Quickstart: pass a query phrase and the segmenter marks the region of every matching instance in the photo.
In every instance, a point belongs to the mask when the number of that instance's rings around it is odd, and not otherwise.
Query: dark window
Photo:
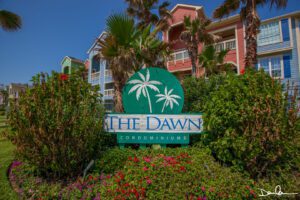
[[[95,73],[100,71],[100,58],[99,60],[98,56],[94,56],[92,59],[92,73]]]

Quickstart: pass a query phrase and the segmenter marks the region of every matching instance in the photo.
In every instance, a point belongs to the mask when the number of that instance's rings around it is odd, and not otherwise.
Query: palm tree
[[[167,87],[165,87],[164,94],[158,94],[155,96],[160,98],[155,102],[157,103],[161,101],[165,100],[164,104],[163,105],[161,113],[162,112],[163,114],[165,107],[166,106],[170,106],[171,110],[173,109],[173,105],[176,104],[179,106],[179,104],[177,100],[175,99],[181,99],[181,97],[177,95],[173,94],[172,95],[173,90],[174,89],[172,89],[168,91]]]
[[[191,20],[190,16],[185,16],[184,19],[184,30],[181,34],[180,37],[181,41],[183,41],[186,46],[192,65],[192,76],[196,76],[197,59],[198,53],[198,48],[200,43],[202,43],[206,45],[211,44],[216,41],[216,36],[212,34],[207,32],[207,26],[210,25],[211,21],[205,17],[203,15],[202,17]]]
[[[21,18],[17,15],[13,13],[6,10],[0,10],[0,26],[6,31],[15,31],[21,28],[22,24],[22,22]]]
[[[107,36],[102,40],[97,40],[100,47],[99,52],[99,57],[103,57],[107,62],[110,67],[114,81],[115,96],[114,94],[115,110],[117,112],[123,112],[122,97],[122,90],[129,76],[133,69],[136,64],[135,54],[132,48],[131,44],[136,38],[136,31],[134,23],[134,20],[125,15],[119,14],[109,16],[106,23],[107,29],[106,27]]]
[[[260,20],[257,11],[257,6],[262,6],[266,4],[270,4],[270,7],[276,6],[278,8],[285,8],[287,4],[288,0],[225,0],[213,13],[214,18],[218,18],[220,19],[231,14],[241,8],[240,13],[241,19],[245,22],[246,32],[245,30],[246,36],[246,48],[247,50],[245,60],[245,65],[248,67],[254,67],[257,62],[257,36],[259,32]]]
[[[123,112],[122,95],[122,90],[129,76],[135,71],[137,71],[143,67],[146,67],[157,64],[164,61],[166,53],[168,53],[166,45],[156,37],[156,32],[151,32],[149,27],[142,30],[136,27],[133,19],[126,15],[122,14],[117,14],[110,16],[107,20],[106,36],[103,40],[98,40],[99,50],[99,56],[105,59],[110,66],[114,82],[115,96],[114,94],[115,110],[117,112]]]
[[[216,74],[222,71],[229,71],[229,69],[233,66],[230,64],[224,64],[224,60],[229,50],[222,50],[218,52],[217,51],[213,45],[208,45],[210,46],[206,46],[200,54],[198,58],[199,64],[201,67],[205,68],[205,76],[209,76],[213,74]]]
[[[148,26],[150,24],[156,27],[161,31],[162,30],[166,30],[168,27],[168,19],[171,19],[172,16],[170,12],[167,8],[170,4],[166,1],[162,2],[162,4],[158,5],[159,1],[160,0],[125,0],[129,5],[128,4],[127,13],[128,15],[136,18],[139,20],[138,25],[139,28],[144,28]]]
[[[142,73],[138,72],[138,74],[141,80],[135,79],[128,82],[128,84],[136,84],[129,90],[128,94],[132,93],[132,92],[136,91],[136,97],[138,101],[142,92],[144,97],[148,98],[149,110],[151,114],[152,112],[152,106],[150,96],[148,90],[148,88],[153,90],[157,92],[159,92],[159,89],[155,86],[157,85],[161,85],[162,83],[158,81],[150,80],[150,74],[148,69],[146,72],[146,78]]]
[[[136,41],[135,39],[132,44],[136,54],[136,58],[141,65],[142,66],[147,67],[154,66],[164,68],[166,62],[169,57],[171,52],[169,46],[169,44],[162,41],[156,36],[157,32],[157,30],[158,29],[154,28],[151,33],[152,26],[148,25],[146,28],[142,29],[138,29]],[[133,70],[135,70],[136,71],[140,69],[139,68]]]

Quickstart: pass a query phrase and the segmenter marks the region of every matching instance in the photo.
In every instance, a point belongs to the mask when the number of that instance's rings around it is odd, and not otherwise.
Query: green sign
[[[123,90],[123,105],[126,113],[143,114],[176,114],[181,113],[183,107],[184,99],[184,93],[180,83],[174,75],[167,71],[163,69],[157,68],[145,68],[136,73],[128,80],[126,85]]]
[[[123,104],[125,113],[110,113],[106,115],[105,122],[106,130],[111,133],[116,133],[119,145],[124,146],[124,144],[139,144],[143,145],[148,144],[160,144],[164,145],[169,144],[180,144],[185,145],[189,144],[189,138],[190,134],[200,134],[203,130],[203,125],[202,114],[181,114],[184,102],[184,93],[180,83],[174,75],[164,69],[156,68],[145,68],[131,76],[127,82],[123,90]]]

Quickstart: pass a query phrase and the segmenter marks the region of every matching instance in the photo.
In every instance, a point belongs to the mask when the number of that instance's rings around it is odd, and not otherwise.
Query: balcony
[[[180,50],[182,51],[178,51],[176,52],[171,54],[171,60],[169,61],[172,61],[176,63],[176,62],[180,61],[184,61],[185,59],[189,59],[188,51],[186,50]]]
[[[227,40],[220,42],[216,44],[215,45],[216,51],[219,52],[226,49],[231,50],[235,50],[236,48],[236,40],[234,39],[230,39],[232,40]]]
[[[107,89],[105,90],[104,91],[104,96],[114,96],[114,89]]]
[[[172,72],[186,70],[190,70],[191,68],[191,63],[188,52],[186,49],[184,49],[179,51],[178,51],[171,54],[171,58],[167,63],[168,70]]]
[[[105,77],[112,77],[112,71],[107,69],[105,71]]]
[[[96,72],[91,74],[91,79],[90,80],[92,81],[90,81],[92,85],[98,84],[99,82],[100,76],[100,72]]]

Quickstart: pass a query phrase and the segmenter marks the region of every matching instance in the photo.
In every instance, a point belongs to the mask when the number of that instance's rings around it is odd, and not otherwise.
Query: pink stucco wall
[[[163,40],[166,42],[171,42],[171,47],[173,51],[178,51],[184,49],[185,45],[179,40],[179,35],[183,30],[183,26],[178,24],[184,20],[184,16],[190,16],[193,18],[197,16],[196,9],[185,7],[180,6],[172,12],[173,17],[172,21],[169,21],[170,25],[175,25],[168,33],[166,32],[163,33]],[[225,59],[225,62],[233,63],[239,66],[240,73],[244,68],[245,45],[244,47],[244,35],[243,24],[240,19],[230,24],[222,25],[222,23],[213,29],[208,31],[216,31],[228,27],[232,26],[236,26],[236,43],[237,49],[229,51]],[[168,69],[171,72],[188,70],[191,69],[191,63],[190,59],[185,59],[187,60],[182,60],[174,62],[171,61],[167,63]],[[201,52],[203,44],[199,44],[199,52]]]

